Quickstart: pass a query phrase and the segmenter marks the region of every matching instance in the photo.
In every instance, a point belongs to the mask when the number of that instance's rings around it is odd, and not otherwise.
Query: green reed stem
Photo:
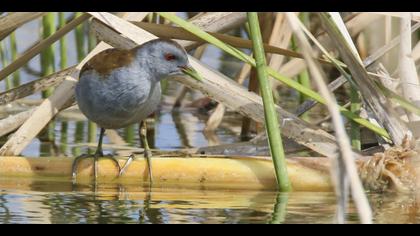
[[[84,23],[76,27],[75,32],[75,36],[77,55],[78,62],[82,61],[86,55],[85,45],[86,43],[86,32],[85,30],[86,24]],[[91,143],[96,142],[97,130],[97,125],[91,121],[88,121],[88,142]],[[87,34],[88,40],[88,44],[89,48],[93,48],[95,43],[95,39],[92,34]],[[74,17],[78,17],[84,13],[81,12],[76,12]],[[79,129],[83,130],[84,126],[84,124],[77,124],[80,126]],[[91,151],[89,148],[89,153],[91,153]]]
[[[5,68],[9,63],[8,58],[7,60],[6,50],[5,52],[6,47],[4,45],[4,41],[1,41],[0,44],[0,58],[3,68]],[[10,77],[6,77],[5,82],[5,89],[8,90],[12,88],[12,83],[11,85]]]
[[[256,61],[256,66],[261,95],[262,95],[264,108],[266,128],[275,170],[276,176],[280,191],[290,191],[291,187],[287,171],[287,167],[280,130],[281,130],[278,121],[278,117],[275,106],[271,86],[268,77],[265,54],[263,46],[262,36],[260,30],[257,12],[248,12],[248,19],[253,46],[253,49]]]
[[[305,70],[301,72],[298,76],[298,80],[300,84],[303,84],[301,85],[310,89],[311,88],[311,84],[309,76],[308,71],[306,68]],[[303,12],[301,13],[300,14],[300,18],[303,24],[308,27],[309,25],[309,12]],[[310,98],[304,94],[300,93],[299,94],[300,95],[299,97],[300,103],[302,103]],[[302,119],[307,121],[309,118],[308,113],[306,112],[301,115],[301,117]],[[296,47],[294,48],[297,53],[298,49],[297,45],[293,45]],[[294,41],[295,40],[291,41],[294,42]]]
[[[42,53],[41,51],[41,72],[42,76],[45,76],[50,74],[54,72],[54,50],[53,45],[48,46]],[[53,34],[56,30],[54,13],[50,12],[43,16],[42,21],[43,30],[42,35],[43,40]],[[49,97],[52,93],[53,90],[54,89],[50,88],[42,92],[42,97],[44,98]]]
[[[62,36],[59,41],[60,49],[60,69],[64,69],[66,68],[68,63],[67,58],[67,40],[66,36]],[[62,153],[66,153],[67,149],[68,137],[68,122],[64,120],[62,121],[61,122],[61,129],[60,148],[60,152]],[[59,28],[61,28],[66,24],[66,20],[64,14],[64,12],[59,12],[58,14],[59,24]]]
[[[64,37],[61,37],[59,42],[60,46],[60,67],[61,69],[65,69],[67,66],[67,40],[66,36],[62,36]],[[64,12],[60,12],[58,13],[59,19],[59,28],[61,28],[66,24],[66,20],[64,14]]]
[[[54,49],[53,45],[49,45],[41,54],[41,72],[42,76],[46,76],[53,73],[55,70],[55,64]],[[51,12],[42,17],[42,38],[44,39],[55,33],[56,29],[55,14]],[[54,132],[55,122],[53,121],[46,127],[46,131],[47,139],[50,141],[54,140]],[[49,88],[42,92],[42,98],[46,98],[50,96],[53,92],[53,88]]]
[[[75,36],[76,44],[77,56],[78,62],[82,61],[84,59],[85,55],[85,33],[84,28],[85,30],[85,23],[82,23],[75,28]],[[76,18],[82,15],[84,13],[80,12],[76,12],[75,14],[75,18]]]
[[[135,126],[133,125],[129,125],[131,126],[126,127],[124,130],[125,141],[131,145],[134,144],[135,135],[136,131],[135,133]]]
[[[11,60],[14,61],[16,60],[18,56],[17,49],[16,36],[15,32],[12,32],[10,35],[10,40],[11,56]],[[20,84],[20,72],[21,71],[17,70],[13,73],[13,87],[18,87]]]
[[[360,127],[356,122],[352,121],[350,121],[351,128],[350,129],[350,135],[352,147],[355,150],[361,150],[361,142]],[[361,107],[361,99],[357,91],[357,89],[352,86],[350,86],[350,98],[351,102],[350,111],[355,114],[359,115]]]
[[[96,142],[97,132],[97,127],[96,123],[92,122],[93,121],[88,121],[88,142]],[[88,51],[89,51],[93,50],[96,45],[96,39],[94,35],[90,33],[87,34],[88,46]],[[86,55],[83,55],[83,59],[85,56]],[[84,37],[84,34],[83,35]]]

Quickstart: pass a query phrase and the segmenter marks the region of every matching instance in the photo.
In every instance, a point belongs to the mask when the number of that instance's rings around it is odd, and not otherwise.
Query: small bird
[[[102,141],[105,130],[122,128],[135,123],[140,123],[139,134],[144,150],[144,155],[147,161],[150,181],[152,181],[151,164],[150,160],[151,152],[147,142],[146,126],[144,120],[157,109],[161,98],[161,90],[160,81],[165,78],[176,75],[193,75],[197,72],[190,66],[185,49],[173,40],[163,39],[155,39],[129,50],[118,49],[114,48],[105,50],[92,57],[82,68],[75,89],[76,100],[81,111],[89,120],[94,122],[101,128],[96,152],[92,155],[85,154],[77,157],[74,161],[72,167],[72,176],[75,181],[78,163],[82,158],[94,157],[94,177],[97,178],[97,163],[99,158],[110,158],[118,167],[120,176],[135,157],[132,153],[123,168],[120,168],[118,161],[112,156],[104,156],[102,149]]]

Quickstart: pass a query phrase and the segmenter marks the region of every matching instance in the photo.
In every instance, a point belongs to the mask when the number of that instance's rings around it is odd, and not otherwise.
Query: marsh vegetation
[[[352,223],[384,222],[386,213],[377,207],[382,198],[387,205],[392,199],[397,199],[389,209],[400,203],[410,206],[400,214],[408,222],[419,222],[417,203],[420,138],[420,82],[418,77],[420,53],[420,13],[300,13],[182,12],[178,13],[144,12],[117,13],[95,12],[82,13],[44,12],[21,13],[9,12],[0,15],[0,137],[0,191],[0,222],[25,222],[24,211],[9,210],[14,195],[25,199],[35,193],[34,206],[46,205],[51,219],[39,219],[45,222],[62,222],[52,220],[66,210],[58,206],[60,201],[71,201],[75,207],[72,216],[83,214],[88,203],[103,212],[105,222],[117,222],[102,209],[109,203],[121,217],[121,222],[166,223],[180,222],[267,223],[295,222],[301,205],[325,201],[322,210],[309,207],[309,214],[299,223],[325,222]],[[69,181],[71,160],[82,153],[94,152],[99,128],[80,113],[74,98],[74,89],[81,68],[93,56],[110,47],[129,49],[158,37],[175,40],[188,51],[190,62],[201,78],[197,80],[187,76],[178,76],[162,81],[163,97],[159,109],[147,119],[149,136],[148,140],[153,152],[153,171],[156,182],[151,189],[144,177],[145,161],[140,157],[125,178],[115,180],[115,171],[106,160],[100,163],[101,176],[97,184],[91,185],[92,165],[87,160],[80,170],[81,184],[75,185]],[[119,130],[107,130],[104,142],[104,150],[125,160],[132,152],[143,153],[137,133],[139,126],[133,125]],[[73,222],[102,222],[98,214],[91,217],[69,218]],[[328,213],[326,217],[315,219],[319,211]],[[68,197],[62,199],[54,192],[63,192]],[[209,198],[204,203],[199,201],[203,194]],[[241,196],[239,200],[233,200],[232,192]],[[125,204],[114,203],[125,198]],[[220,201],[224,196],[232,202]],[[205,216],[195,219],[197,212]],[[194,203],[198,208],[185,207]],[[187,192],[174,191],[177,187]]]

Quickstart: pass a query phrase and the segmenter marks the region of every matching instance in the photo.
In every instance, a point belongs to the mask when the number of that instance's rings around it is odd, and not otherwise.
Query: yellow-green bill
[[[202,81],[203,79],[195,69],[190,66],[188,67],[186,67],[182,69],[182,72],[187,75],[188,75],[193,78],[199,81]]]

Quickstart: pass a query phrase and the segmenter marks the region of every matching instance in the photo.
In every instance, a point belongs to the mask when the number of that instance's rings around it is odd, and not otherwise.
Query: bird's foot
[[[74,184],[76,182],[77,174],[77,170],[79,163],[82,159],[89,158],[94,158],[94,175],[95,183],[96,183],[98,171],[98,164],[99,158],[107,158],[114,162],[115,163],[117,167],[119,172],[121,172],[121,168],[118,161],[114,156],[110,155],[103,155],[103,153],[101,152],[97,152],[94,154],[83,154],[75,158],[72,165],[72,179]]]
[[[151,162],[152,152],[149,150],[145,150],[144,152],[144,156],[146,159],[148,171],[148,173],[150,184],[152,184],[153,180],[152,175],[152,171]],[[132,162],[135,158],[135,155],[133,154],[131,154],[128,159],[124,165],[121,169],[119,175],[120,176],[122,176],[125,172],[127,168]]]

